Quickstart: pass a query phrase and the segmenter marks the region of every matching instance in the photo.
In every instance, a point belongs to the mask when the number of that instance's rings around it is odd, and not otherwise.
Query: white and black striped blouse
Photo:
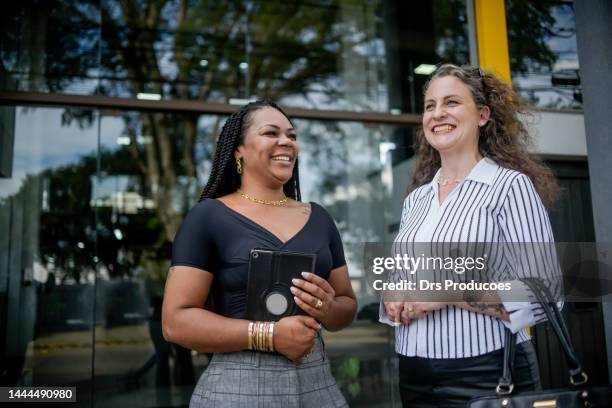
[[[395,240],[395,246],[407,245],[417,242],[489,242],[500,243],[553,242],[553,235],[547,212],[529,177],[517,171],[503,168],[490,159],[486,158],[479,161],[469,174],[446,198],[442,205],[439,204],[437,182],[439,171],[431,182],[416,189],[405,199],[398,234]],[[481,355],[502,348],[504,344],[505,326],[518,334],[518,343],[530,339],[526,329],[545,319],[542,309],[537,302],[505,301],[504,293],[498,292],[511,319],[507,322],[484,314],[472,312],[453,306],[435,311],[423,318],[396,327],[396,352],[409,357],[415,356],[431,358],[461,358]],[[515,291],[519,288],[529,294],[529,289],[518,279],[535,274],[529,270],[529,258],[523,264],[505,253],[498,253],[496,257]],[[381,302],[380,322],[394,325],[387,317],[384,307]]]

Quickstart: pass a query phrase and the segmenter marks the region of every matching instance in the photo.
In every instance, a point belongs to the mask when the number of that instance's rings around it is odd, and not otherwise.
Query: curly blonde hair
[[[519,119],[519,115],[529,115],[518,94],[506,83],[489,71],[469,65],[458,66],[451,64],[445,64],[438,67],[424,87],[425,94],[432,81],[440,77],[453,76],[459,79],[468,86],[478,109],[488,105],[491,112],[490,119],[480,130],[478,145],[482,156],[490,158],[501,166],[522,172],[530,178],[545,205],[550,208],[558,198],[559,188],[551,169],[538,157],[531,155],[527,148],[533,144],[533,139],[523,122]],[[440,155],[426,140],[422,126],[418,129],[415,143],[416,161],[410,191],[431,181],[441,164]]]

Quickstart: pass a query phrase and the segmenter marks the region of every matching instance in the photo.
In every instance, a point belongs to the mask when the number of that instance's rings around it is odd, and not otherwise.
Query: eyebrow
[[[455,97],[457,98],[461,98],[461,96],[459,95],[451,94],[453,95],[448,95],[443,98],[443,99],[447,99]],[[435,100],[433,99],[428,99],[424,102],[428,103],[426,102],[435,102]]]
[[[267,126],[275,128],[280,130],[280,127],[274,124],[265,124],[258,128],[258,131]],[[292,127],[291,127],[286,130],[290,131],[294,131],[296,130]]]

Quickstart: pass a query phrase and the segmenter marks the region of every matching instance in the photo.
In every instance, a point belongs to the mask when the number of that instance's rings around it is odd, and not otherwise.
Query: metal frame
[[[184,100],[172,100],[152,101],[133,98],[124,98],[104,96],[47,93],[35,92],[0,92],[0,104],[7,105],[67,106],[97,109],[105,109],[159,111],[179,113],[212,114],[228,115],[236,111],[239,107],[233,104]],[[419,126],[421,122],[421,116],[416,114],[402,114],[396,115],[380,112],[366,112],[293,108],[283,109],[293,118],[339,121],[349,121],[373,124],[395,125],[409,127]]]
[[[466,0],[467,27],[468,29],[468,39],[470,59],[470,64],[477,66],[479,65],[478,50],[478,41],[476,27],[476,20],[475,7],[474,0]]]

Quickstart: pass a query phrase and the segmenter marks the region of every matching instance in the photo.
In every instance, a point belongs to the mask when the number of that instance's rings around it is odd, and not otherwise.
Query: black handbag
[[[506,329],[506,343],[504,352],[503,371],[496,388],[496,395],[474,398],[468,402],[467,407],[472,408],[580,408],[590,407],[595,408],[612,407],[612,386],[588,386],[588,377],[576,355],[567,328],[559,310],[548,288],[538,279],[529,278],[524,281],[530,288],[540,303],[554,332],[558,338],[568,363],[571,387],[547,390],[523,392],[513,395],[513,386],[512,376],[514,352],[516,345],[516,335]]]

